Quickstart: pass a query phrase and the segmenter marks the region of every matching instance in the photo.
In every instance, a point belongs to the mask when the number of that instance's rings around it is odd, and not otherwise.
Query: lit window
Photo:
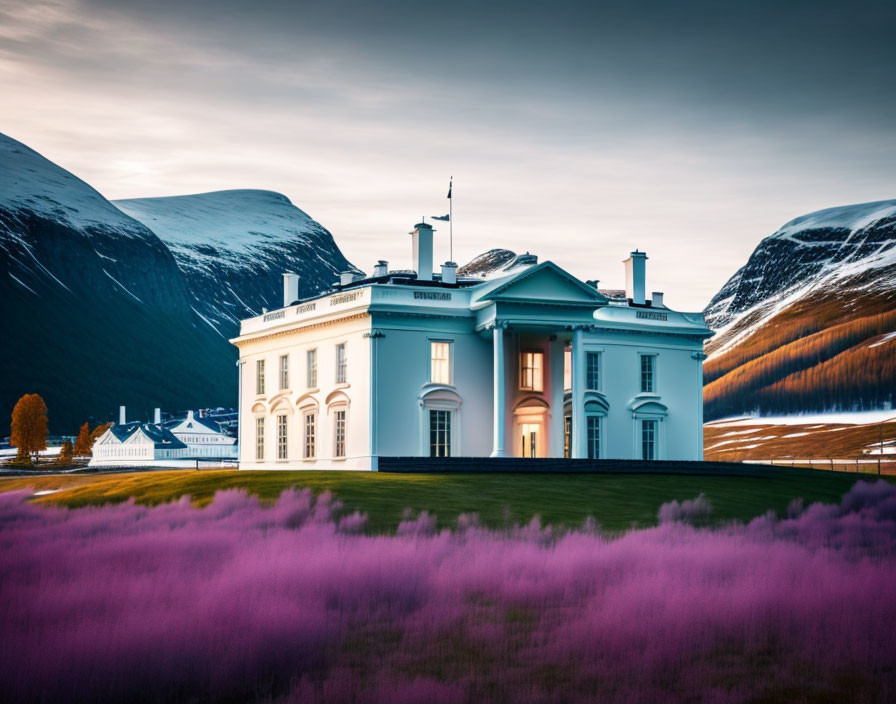
[[[600,352],[586,352],[586,389],[595,391],[600,390]]]
[[[256,459],[260,461],[264,459],[264,417],[258,417],[256,420]]]
[[[569,415],[564,415],[564,445],[563,456],[568,459],[571,458],[572,438],[572,417]]]
[[[288,389],[289,384],[288,359],[288,355],[282,355],[280,358],[280,390]]]
[[[318,377],[317,366],[317,349],[311,349],[306,351],[307,379],[307,388],[317,388],[317,381]]]
[[[256,365],[256,391],[257,395],[263,395],[265,392],[265,360],[257,360]]]
[[[600,416],[587,416],[587,450],[589,459],[596,459],[600,458]]]
[[[653,393],[655,389],[655,355],[641,355],[641,392],[648,392]]]
[[[543,391],[543,353],[539,352],[523,352],[520,357],[520,389],[524,390]]]
[[[451,411],[447,410],[430,410],[430,457],[447,457],[451,456]]]
[[[334,416],[334,457],[345,457],[346,451],[346,410],[336,410]]]
[[[316,414],[313,412],[307,412],[304,416],[304,439],[303,456],[307,459],[314,458],[316,454]]]
[[[443,342],[432,341],[430,345],[431,349],[431,377],[430,381],[434,383],[451,384],[450,371],[451,342]]]
[[[282,414],[277,416],[277,459],[287,459],[288,453],[287,415]]]
[[[347,376],[346,361],[346,348],[345,343],[336,344],[336,383],[346,383]]]
[[[656,444],[657,420],[641,420],[641,427],[642,451],[642,459],[647,460],[652,460],[656,459]]]

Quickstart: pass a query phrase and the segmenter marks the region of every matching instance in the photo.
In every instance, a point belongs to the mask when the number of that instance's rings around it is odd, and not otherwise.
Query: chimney
[[[153,423],[157,425],[161,424],[161,413],[160,408],[155,408],[154,411],[154,416]]]
[[[373,277],[382,277],[388,275],[388,262],[380,259],[374,267],[373,272]]]
[[[121,405],[119,411],[119,424],[122,425],[126,424],[126,407],[123,405]]]
[[[629,258],[624,261],[626,277],[626,297],[631,300],[633,304],[640,305],[645,304],[646,287],[645,278],[645,270],[647,257],[646,253],[636,250],[631,253]]]
[[[445,262],[441,267],[441,281],[445,284],[456,284],[457,280],[457,264],[454,262]]]
[[[413,262],[417,275],[417,280],[432,280],[433,272],[433,230],[431,225],[424,223],[417,223],[412,232]]]
[[[298,300],[299,275],[292,272],[285,272],[283,275],[283,307],[287,307]]]
[[[651,305],[653,307],[660,307],[660,308],[664,307],[663,296],[663,292],[652,292],[652,296]]]
[[[345,286],[350,285],[354,281],[355,277],[354,272],[350,271],[344,271],[340,273],[340,285]]]

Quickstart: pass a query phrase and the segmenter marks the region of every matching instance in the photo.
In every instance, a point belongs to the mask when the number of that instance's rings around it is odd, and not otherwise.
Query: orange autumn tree
[[[46,405],[40,394],[25,394],[19,400],[12,411],[10,444],[17,448],[17,457],[23,460],[31,456],[37,459],[37,453],[47,448],[48,422]]]
[[[90,433],[89,440],[89,450],[88,455],[92,455],[92,449],[97,439],[111,427],[114,424],[110,422],[99,425]]]
[[[74,455],[80,457],[89,456],[91,453],[91,448],[89,424],[86,421],[81,427],[75,441],[73,451]]]

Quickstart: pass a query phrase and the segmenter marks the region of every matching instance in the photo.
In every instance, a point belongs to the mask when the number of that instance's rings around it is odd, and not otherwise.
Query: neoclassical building
[[[392,272],[380,261],[369,278],[346,272],[328,293],[299,300],[297,275],[284,274],[284,307],[242,321],[240,335],[231,341],[239,348],[239,457],[241,469],[377,469],[381,457],[540,457],[702,460],[702,379],[703,341],[712,334],[699,313],[678,313],[665,306],[660,292],[646,298],[644,252],[633,252],[625,262],[626,292],[603,292],[554,265],[523,254],[487,278],[458,278],[452,262],[432,272],[432,227],[421,222],[412,231],[415,271]]]

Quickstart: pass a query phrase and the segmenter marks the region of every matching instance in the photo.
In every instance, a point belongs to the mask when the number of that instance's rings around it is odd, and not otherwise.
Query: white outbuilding
[[[170,467],[191,466],[198,460],[237,460],[236,438],[227,435],[217,423],[205,418],[193,411],[188,411],[185,417],[162,422],[160,410],[156,408],[154,423],[126,422],[124,406],[121,406],[119,423],[114,424],[95,441],[89,467],[133,467],[147,466]]]
[[[489,278],[457,277],[455,263],[443,264],[440,274],[432,272],[432,227],[420,222],[412,232],[415,271],[389,272],[385,262],[378,263],[371,278],[346,272],[326,294],[300,300],[296,274],[284,274],[284,307],[242,321],[240,335],[231,341],[239,348],[239,465],[241,469],[377,469],[381,459],[401,457],[490,457],[702,460],[702,381],[703,341],[712,335],[700,314],[673,311],[665,305],[661,292],[646,296],[646,253],[635,251],[625,260],[626,292],[614,296],[580,280],[549,261],[539,263],[533,255],[521,255]]]

